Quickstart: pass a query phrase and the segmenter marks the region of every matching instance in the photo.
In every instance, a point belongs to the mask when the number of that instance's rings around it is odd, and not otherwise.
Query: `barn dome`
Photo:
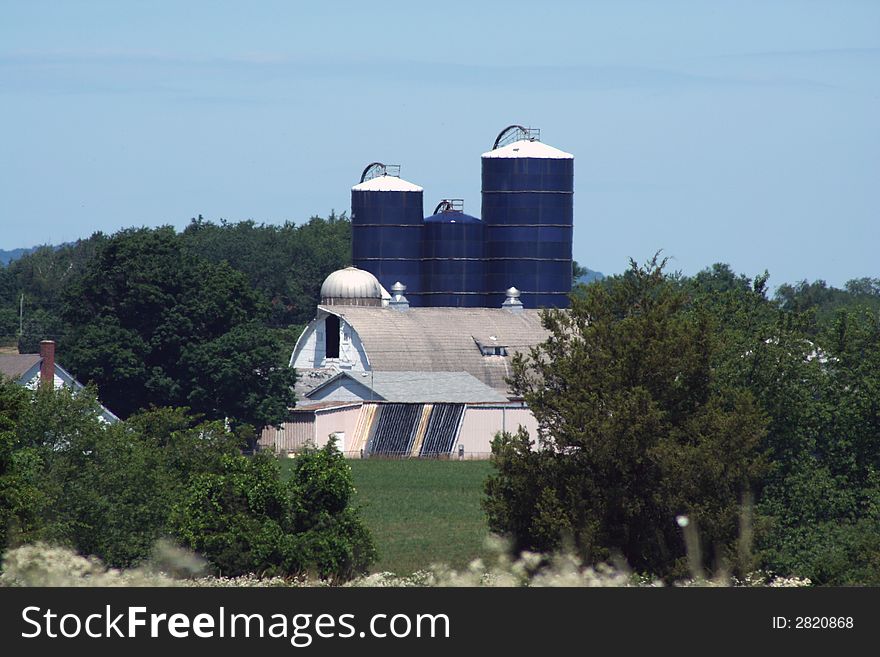
[[[378,306],[382,305],[382,288],[376,277],[370,272],[351,266],[346,268],[332,272],[324,281],[321,288],[321,303],[327,305],[347,305]]]

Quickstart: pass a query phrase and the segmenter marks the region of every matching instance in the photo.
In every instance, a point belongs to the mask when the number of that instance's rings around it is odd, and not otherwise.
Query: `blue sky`
[[[769,269],[772,285],[817,277],[839,286],[850,278],[880,275],[880,2],[838,0],[531,2],[121,2],[0,1],[0,249],[55,243],[134,225],[186,225],[191,217],[281,223],[349,209],[349,191],[366,163],[376,160],[402,164],[402,176],[425,187],[426,212],[444,197],[465,198],[465,211],[480,215],[480,155],[510,122],[541,127],[543,141],[575,154],[575,258],[582,264],[610,274],[663,248],[673,267],[689,274],[720,261],[749,276]]]

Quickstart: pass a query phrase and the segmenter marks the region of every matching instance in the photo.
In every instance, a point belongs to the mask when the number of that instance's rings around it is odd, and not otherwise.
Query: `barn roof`
[[[17,380],[36,365],[41,362],[41,356],[38,354],[0,354],[0,374],[13,379]]]
[[[547,339],[549,332],[542,327],[539,310],[527,309],[515,313],[499,308],[413,308],[403,311],[387,307],[319,306],[320,310],[337,315],[351,325],[362,341],[371,369],[378,371],[466,372],[496,390],[507,391],[506,379],[511,373],[511,357],[517,352],[523,352]],[[482,344],[490,343],[505,347],[509,356],[483,355],[478,342]]]
[[[386,401],[402,403],[460,403],[483,402],[506,402],[507,398],[499,392],[483,383],[467,372],[379,371],[353,373],[344,371],[310,391],[307,396],[311,397],[342,379],[350,379],[358,383],[366,391],[372,390],[375,394],[370,401]]]

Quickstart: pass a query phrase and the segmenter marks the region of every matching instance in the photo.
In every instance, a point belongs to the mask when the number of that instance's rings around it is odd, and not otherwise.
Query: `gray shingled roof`
[[[372,369],[377,371],[467,372],[487,385],[500,391],[507,391],[506,377],[510,375],[510,358],[515,352],[523,351],[545,340],[549,334],[542,326],[538,310],[528,309],[515,313],[499,308],[413,308],[403,311],[387,307],[334,306],[318,306],[324,311],[338,315],[351,325],[362,340]],[[498,356],[483,356],[475,340],[488,341],[490,336],[496,336],[498,344],[506,347],[510,357]]]
[[[13,379],[17,380],[35,365],[41,362],[41,356],[38,354],[2,354],[0,357],[0,374]]]
[[[295,396],[298,401],[304,399],[308,393],[338,375],[339,371],[334,369],[324,368],[319,369],[297,370],[297,378],[294,387]]]
[[[338,378],[347,377],[375,392],[378,400],[403,403],[465,403],[488,402],[507,402],[507,397],[466,372],[398,372],[376,371],[366,373],[345,371],[311,391],[310,395],[329,385]]]

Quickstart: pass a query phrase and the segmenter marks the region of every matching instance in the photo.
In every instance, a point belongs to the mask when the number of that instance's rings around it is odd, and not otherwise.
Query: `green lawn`
[[[492,470],[490,461],[471,461],[352,459],[350,463],[356,490],[355,504],[361,507],[361,512],[377,546],[379,558],[371,570],[393,572],[399,575],[406,575],[435,563],[443,563],[457,569],[463,568],[475,558],[488,556],[484,545],[488,532],[485,515],[480,505],[484,482]]]
[[[375,540],[380,556],[373,570],[389,571],[404,575],[434,563],[444,563],[456,568],[462,568],[475,558],[487,555],[484,544],[488,532],[485,515],[480,505],[484,482],[492,470],[491,462],[484,461],[395,460],[350,460],[357,494],[355,500],[362,508],[362,514]]]

